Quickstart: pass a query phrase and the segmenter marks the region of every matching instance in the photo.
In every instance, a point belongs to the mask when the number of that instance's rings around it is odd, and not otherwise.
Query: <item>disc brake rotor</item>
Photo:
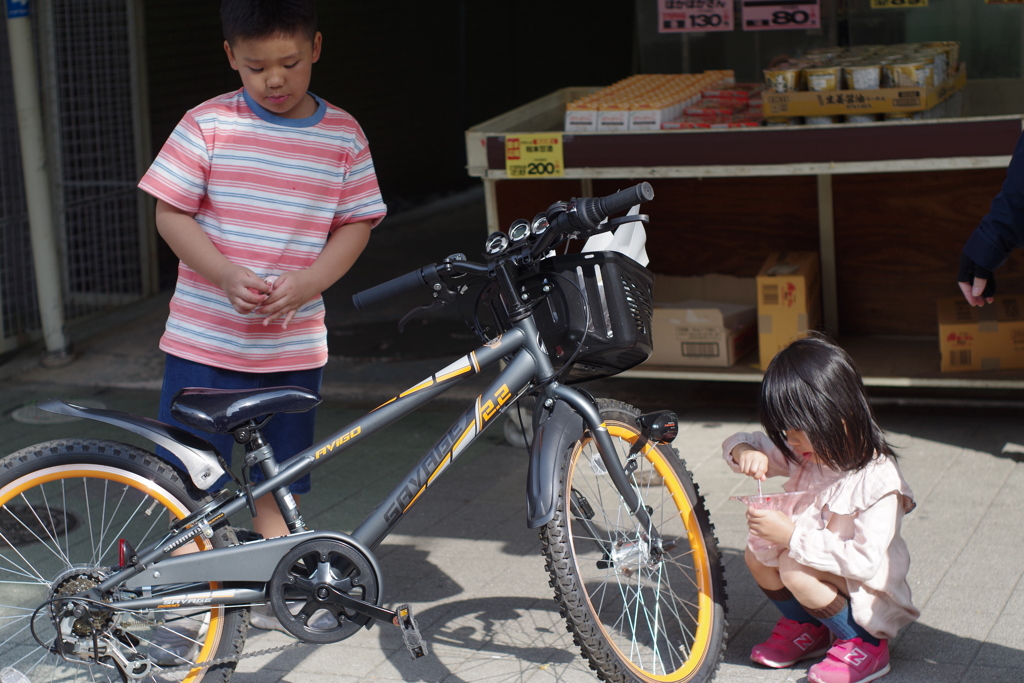
[[[340,592],[351,598],[376,605],[379,598],[378,580],[371,563],[361,551],[341,541],[330,539],[310,540],[297,546],[282,558],[275,570],[268,587],[270,602],[275,615],[287,631],[299,639],[314,643],[331,643],[349,638],[372,618],[346,608],[332,597]]]

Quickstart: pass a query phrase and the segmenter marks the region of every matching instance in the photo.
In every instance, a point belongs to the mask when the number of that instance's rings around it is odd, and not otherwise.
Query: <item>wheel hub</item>
[[[653,568],[659,562],[659,556],[651,552],[650,543],[642,539],[630,541],[622,539],[614,544],[611,551],[611,559],[616,573],[628,576],[633,575],[642,568]]]

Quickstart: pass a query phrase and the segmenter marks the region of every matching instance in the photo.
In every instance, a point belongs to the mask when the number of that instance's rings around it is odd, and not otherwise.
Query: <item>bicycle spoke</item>
[[[65,564],[68,568],[72,565],[63,554],[63,552],[58,553],[52,547],[36,534],[34,530],[18,517],[5,505],[1,508],[6,512],[43,547],[50,551],[56,558]],[[38,515],[35,514],[33,506],[29,505],[29,509],[33,511],[33,514],[38,521]]]
[[[36,511],[35,507],[30,503],[22,492],[20,497],[30,509],[41,527],[45,530],[47,535],[54,544],[61,557],[67,566],[71,566],[71,562],[67,554],[60,546],[59,542],[50,530],[56,528],[53,524],[51,511],[46,501],[45,490],[41,486],[41,492],[43,495],[43,506],[50,520],[50,527],[47,527]]]

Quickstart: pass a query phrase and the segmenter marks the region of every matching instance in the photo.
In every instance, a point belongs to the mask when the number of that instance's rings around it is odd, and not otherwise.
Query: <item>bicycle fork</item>
[[[670,442],[677,434],[677,419],[674,413],[663,411],[641,416],[638,425],[642,434],[631,449],[625,466],[621,463],[609,432],[592,400],[580,392],[560,385],[553,385],[541,404],[552,410],[558,401],[564,401],[580,416],[595,442],[605,471],[610,478],[630,513],[637,522],[640,537],[637,542],[624,541],[620,546],[604,540],[593,522],[594,511],[589,502],[579,491],[572,489],[569,493],[570,513],[585,532],[597,544],[602,556],[597,567],[604,569],[622,565],[629,566],[636,563],[636,556],[656,559],[676,546],[676,541],[663,539],[651,519],[651,511],[644,505],[629,476],[636,467],[635,457],[653,442]]]

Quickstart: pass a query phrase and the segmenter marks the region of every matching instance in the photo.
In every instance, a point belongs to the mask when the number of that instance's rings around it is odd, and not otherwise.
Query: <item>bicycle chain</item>
[[[244,652],[240,653],[236,656],[227,656],[214,659],[204,663],[180,665],[175,667],[160,667],[159,671],[160,675],[169,673],[186,672],[192,671],[198,669],[205,669],[222,664],[240,661],[242,659],[292,649],[301,646],[315,644],[297,640],[288,644],[264,649],[249,653]]]

